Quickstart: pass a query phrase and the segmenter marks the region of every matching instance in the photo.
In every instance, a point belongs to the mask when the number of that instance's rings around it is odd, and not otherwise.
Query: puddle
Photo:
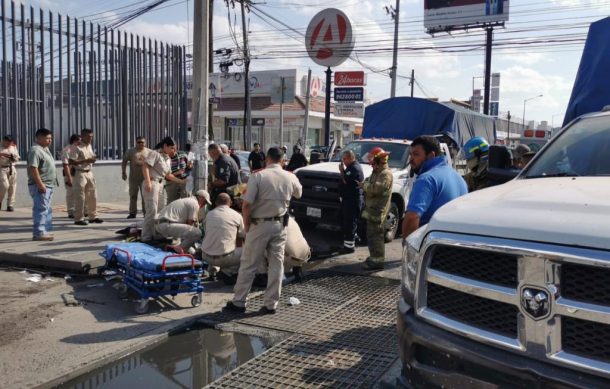
[[[58,386],[58,388],[140,388],[200,388],[210,383],[271,347],[279,339],[251,336],[201,327],[169,336],[166,341],[151,348],[129,356],[76,378]]]

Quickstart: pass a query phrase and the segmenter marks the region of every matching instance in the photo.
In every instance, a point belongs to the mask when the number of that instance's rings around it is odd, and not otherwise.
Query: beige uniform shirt
[[[264,169],[252,175],[249,179],[246,192],[244,196],[244,200],[252,204],[251,218],[267,218],[281,216],[285,214],[288,210],[291,197],[300,198],[302,194],[302,187],[296,176],[292,173],[284,171],[279,164],[273,164],[268,166]]]
[[[19,161],[20,157],[17,148],[12,145],[7,148],[1,147],[0,145],[0,153],[5,154],[9,154],[13,156],[13,160],[7,157],[1,156],[0,159],[0,167],[10,167],[14,164],[12,163]]]
[[[245,235],[242,215],[225,205],[217,207],[209,212],[206,217],[204,224],[205,236],[202,243],[202,252],[208,255],[218,256],[233,252],[236,248],[236,240],[238,236],[243,238]]]
[[[186,224],[187,220],[197,220],[199,205],[197,200],[193,197],[177,199],[164,207],[158,214],[157,219],[177,223]]]
[[[128,161],[130,168],[129,173],[131,177],[135,177],[139,178],[143,177],[141,165],[142,161],[147,155],[151,150],[147,148],[142,149],[141,151],[136,148],[130,148],[123,156],[122,162]]]
[[[165,155],[152,150],[146,154],[148,155],[143,156],[143,162],[147,164],[150,168],[150,178],[153,180],[164,179],[167,173],[171,172],[170,160],[168,156]]]
[[[91,144],[85,145],[84,143],[79,146],[74,147],[73,152],[70,153],[70,159],[76,161],[80,161],[96,157],[95,153],[93,151]],[[85,164],[74,165],[74,168],[78,171],[90,171],[93,164],[89,163]]]
[[[69,159],[71,159],[71,155],[74,155],[76,147],[77,146],[69,144],[62,149],[61,158],[62,164],[69,164]]]

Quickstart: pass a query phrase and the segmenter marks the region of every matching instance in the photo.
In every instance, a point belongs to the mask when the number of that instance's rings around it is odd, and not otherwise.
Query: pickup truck
[[[584,115],[571,122],[546,145],[516,178],[502,185],[478,191],[452,201],[437,211],[429,223],[411,234],[406,241],[402,261],[401,297],[398,304],[397,326],[404,379],[411,387],[437,387],[452,388],[479,387],[610,387],[610,107],[600,112]]]
[[[341,161],[341,153],[338,153],[331,161],[307,166],[294,171],[303,187],[303,196],[299,199],[294,199],[291,203],[291,211],[302,228],[311,227],[319,223],[335,225],[340,225],[340,199],[338,188],[340,180],[339,165]],[[411,181],[409,163],[409,157],[410,141],[403,140],[371,138],[353,141],[344,147],[341,151],[353,150],[362,165],[365,179],[371,175],[372,169],[365,158],[368,151],[378,146],[391,153],[389,159],[389,165],[394,177],[390,211],[385,224],[385,238],[386,242],[392,241],[396,236],[401,218],[404,213],[409,194]],[[451,159],[448,146],[441,142],[441,147],[447,158]],[[364,223],[359,230],[359,236],[364,237],[363,229]]]

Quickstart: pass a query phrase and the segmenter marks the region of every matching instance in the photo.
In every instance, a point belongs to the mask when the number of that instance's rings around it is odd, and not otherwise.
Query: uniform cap
[[[211,205],[211,201],[209,193],[205,190],[202,189],[197,191],[196,194],[197,197],[203,197],[209,205],[210,203]]]
[[[513,157],[514,159],[518,159],[522,158],[525,154],[531,152],[531,151],[530,147],[524,144],[518,144],[513,151]]]

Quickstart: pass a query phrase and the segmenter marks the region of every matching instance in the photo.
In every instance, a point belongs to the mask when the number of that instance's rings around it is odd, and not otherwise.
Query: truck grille
[[[438,326],[486,343],[525,353],[537,359],[582,370],[610,378],[610,266],[610,252],[599,251],[501,239],[435,232],[429,235],[420,257],[417,288],[415,308],[420,316]],[[536,305],[531,297],[542,292],[548,302],[542,307]]]
[[[570,264],[563,264],[561,271],[561,275],[562,294],[564,297],[580,301],[610,306],[610,269],[596,268],[598,267]]]
[[[430,267],[447,273],[485,282],[504,286],[515,287],[518,285],[518,257],[514,255],[510,255],[466,248],[438,245],[433,247],[431,258]]]
[[[428,307],[452,319],[467,323],[483,329],[510,337],[516,338],[518,334],[518,308],[512,305],[506,304],[499,304],[491,300],[474,296],[459,292],[433,284],[429,284],[427,297],[428,301]]]
[[[308,171],[298,171],[297,176],[303,188],[302,199],[311,199],[319,201],[338,203],[339,201],[339,173],[312,172]]]
[[[562,329],[563,347],[565,351],[589,358],[593,358],[605,362],[610,362],[610,325],[598,323],[566,317],[562,321]]]

